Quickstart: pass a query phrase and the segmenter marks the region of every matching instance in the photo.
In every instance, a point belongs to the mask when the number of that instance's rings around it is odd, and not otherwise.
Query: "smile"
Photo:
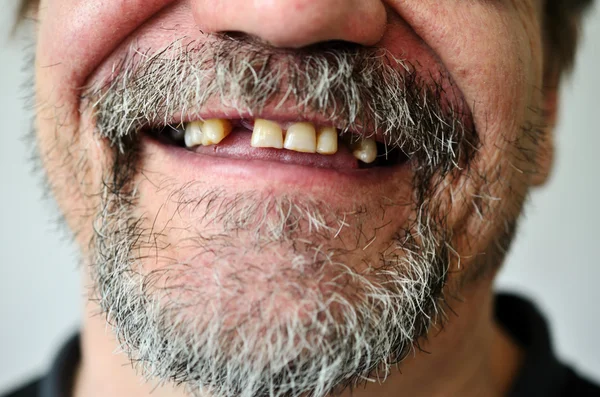
[[[386,144],[384,139],[375,136],[367,138],[348,132],[342,133],[333,126],[320,126],[311,122],[281,122],[262,119],[233,119],[213,118],[182,123],[178,126],[169,126],[149,130],[149,136],[164,144],[178,147],[197,154],[242,160],[266,161],[337,170],[357,170],[400,166],[407,163],[408,157],[403,151]]]

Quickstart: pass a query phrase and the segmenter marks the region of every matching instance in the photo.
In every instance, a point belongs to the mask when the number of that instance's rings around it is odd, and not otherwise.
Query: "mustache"
[[[123,151],[129,138],[150,127],[178,124],[173,115],[183,120],[215,103],[241,115],[260,115],[268,106],[277,109],[292,107],[299,117],[316,113],[338,127],[341,135],[351,133],[359,138],[367,138],[378,134],[389,149],[400,149],[416,163],[418,168],[426,167],[430,175],[437,171],[448,172],[466,165],[476,153],[479,141],[471,115],[461,96],[447,92],[455,89],[447,75],[436,78],[381,48],[359,46],[343,42],[331,42],[296,50],[275,48],[244,35],[214,34],[201,42],[179,40],[156,52],[132,49],[127,56],[114,65],[108,78],[84,89],[83,99],[91,109],[99,135]]]

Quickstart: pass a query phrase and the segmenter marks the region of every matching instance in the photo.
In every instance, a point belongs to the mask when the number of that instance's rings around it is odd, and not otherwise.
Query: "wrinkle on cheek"
[[[84,123],[90,118],[80,114],[80,101],[81,87],[85,85],[87,77],[113,49],[134,30],[171,0],[41,0],[38,16],[35,75],[37,112],[36,119],[39,149],[53,193],[72,230],[80,237],[79,231],[88,229],[90,219],[87,215],[92,214],[102,171],[106,168],[105,152],[90,130],[94,127]],[[83,239],[80,245],[85,246]]]
[[[456,193],[478,193],[482,191],[490,197],[507,198],[511,183],[520,181],[524,178],[508,165],[514,163],[515,151],[514,144],[523,133],[522,126],[533,119],[529,106],[535,106],[534,87],[539,80],[537,48],[539,35],[536,31],[540,21],[534,4],[531,0],[466,1],[414,0],[410,1],[389,1],[390,5],[438,55],[456,82],[472,109],[477,129],[480,133],[481,143],[478,160],[473,166],[473,176],[482,175],[481,179],[475,177]],[[454,220],[467,219],[466,230],[482,233],[480,217],[464,215],[467,209],[463,208],[461,214],[456,205],[453,209]],[[505,200],[508,204],[490,201],[490,214],[510,213],[512,208],[505,208],[513,200]],[[508,181],[508,188],[501,184],[488,183],[495,180]],[[518,197],[523,191],[519,190],[514,192]]]
[[[408,21],[419,35],[440,57],[473,109],[476,124],[483,133],[500,129],[508,131],[508,123],[516,124],[509,130],[514,134],[519,124],[524,122],[524,110],[532,102],[532,86],[539,86],[539,57],[536,53],[539,37],[535,32],[539,21],[536,5],[532,0],[506,0],[491,2],[455,1],[441,2],[433,0],[414,1],[390,1],[391,5],[402,18]]]
[[[48,78],[54,80],[64,90],[77,90],[83,86],[87,77],[101,61],[131,33],[145,21],[174,0],[63,0],[48,0],[43,4],[44,9],[38,35],[38,55],[40,67],[53,66]]]
[[[37,115],[40,138],[47,146],[63,147],[65,152],[77,152],[85,146],[79,141],[82,134],[80,99],[81,89],[85,86],[88,77],[115,47],[134,30],[171,0],[45,0],[41,3],[39,17],[35,72]]]

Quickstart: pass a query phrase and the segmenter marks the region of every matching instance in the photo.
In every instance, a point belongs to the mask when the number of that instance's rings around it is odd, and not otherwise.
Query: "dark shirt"
[[[530,303],[515,296],[501,294],[496,297],[496,317],[499,323],[525,351],[525,359],[519,375],[508,397],[600,397],[600,388],[576,374],[572,369],[558,361],[552,350],[549,332],[546,322],[538,310]],[[69,397],[75,370],[80,357],[79,342],[79,337],[75,336],[62,348],[48,374],[17,391],[10,393],[4,397]]]

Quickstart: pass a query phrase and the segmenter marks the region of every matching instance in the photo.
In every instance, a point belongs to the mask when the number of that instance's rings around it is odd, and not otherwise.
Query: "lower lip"
[[[198,148],[194,151],[162,142],[146,134],[142,140],[143,153],[153,157],[159,156],[161,171],[173,175],[179,175],[190,181],[208,179],[219,182],[232,182],[236,184],[250,184],[263,182],[270,185],[275,189],[284,185],[313,190],[333,189],[337,190],[352,189],[358,186],[364,187],[389,186],[391,182],[411,180],[410,162],[392,167],[381,167],[361,169],[347,165],[353,163],[344,156],[339,156],[338,161],[332,159],[317,166],[322,155],[291,153],[285,150],[269,149],[256,156],[252,156],[252,149],[243,150],[238,147],[227,148],[225,141],[220,150],[216,147]],[[314,165],[301,165],[294,163],[292,156],[300,158],[299,162]],[[326,163],[339,165],[325,168]],[[247,144],[249,149],[249,136]]]

